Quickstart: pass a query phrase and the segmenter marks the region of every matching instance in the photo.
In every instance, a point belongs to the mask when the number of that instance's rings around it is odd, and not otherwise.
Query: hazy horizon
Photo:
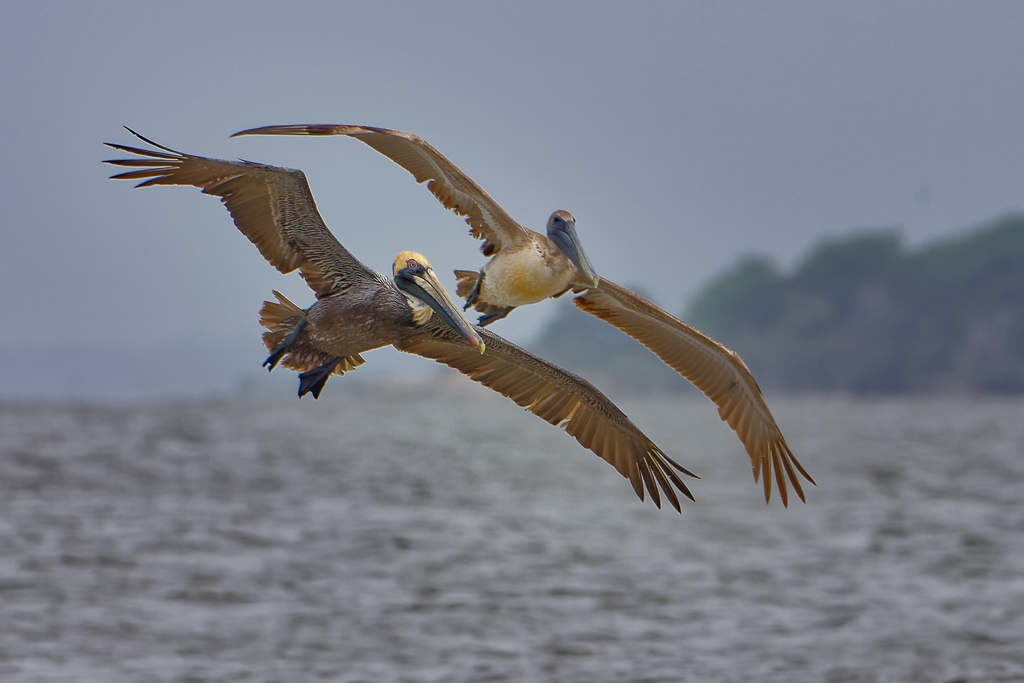
[[[203,344],[190,340],[154,344],[149,347],[81,345],[56,341],[50,345],[0,346],[0,353],[27,361],[7,368],[5,381],[0,387],[0,401],[20,398],[49,400],[61,397],[74,400],[93,399],[118,402],[139,399],[177,399],[223,397],[271,398],[295,393],[298,384],[295,372],[281,369],[269,376],[259,365],[267,353],[258,335],[254,334],[242,344],[228,340]],[[364,354],[368,362],[356,371],[332,382],[328,393],[375,390],[390,391],[398,378],[415,388],[446,374],[457,378],[458,373],[431,361],[385,347]],[[545,303],[551,310],[539,330],[519,343],[532,350],[566,301]],[[986,225],[988,221],[973,225],[962,231],[911,247],[915,251],[961,238]],[[863,231],[855,228],[844,233],[828,236],[811,246],[810,253],[826,242],[850,237]],[[790,276],[809,254],[802,254],[797,261],[782,269],[784,276]],[[671,313],[685,318],[692,299],[677,308],[666,307]],[[459,390],[461,379],[445,384],[445,388]],[[641,289],[642,294],[662,303],[656,294]],[[629,396],[633,391],[619,387],[617,393]],[[729,266],[712,276],[712,280],[729,270]],[[49,370],[40,376],[37,365]],[[571,367],[574,372],[582,372],[581,368]],[[762,254],[751,254],[758,257],[771,258]]]
[[[1018,39],[1024,5],[913,2],[822,5],[814,2],[702,4],[521,3],[511,6],[468,3],[370,5],[225,3],[210,6],[111,4],[11,4],[0,31],[4,166],[0,170],[5,246],[0,252],[0,349],[7,350],[0,397],[75,395],[76,382],[87,394],[122,391],[106,367],[133,373],[138,392],[160,395],[192,377],[222,374],[229,387],[263,359],[256,312],[275,287],[300,304],[312,299],[299,277],[278,275],[236,230],[219,202],[191,188],[133,189],[129,183],[110,181],[105,141],[133,144],[124,124],[166,146],[205,156],[246,159],[304,169],[326,222],[350,250],[371,268],[386,270],[396,252],[411,248],[426,254],[451,289],[453,268],[478,268],[483,261],[462,220],[445,210],[405,172],[355,140],[228,137],[240,128],[273,123],[328,122],[378,125],[416,132],[456,163],[523,224],[539,229],[554,208],[572,210],[588,253],[602,276],[642,287],[667,309],[678,313],[703,285],[747,254],[768,256],[786,270],[822,240],[862,228],[899,227],[911,247],[943,238],[1023,208],[1021,185],[1024,169],[1024,43]],[[529,343],[557,308],[551,302],[517,311],[493,330],[519,343]],[[360,374],[433,365],[384,350]],[[83,349],[79,356],[50,357],[60,349]]]

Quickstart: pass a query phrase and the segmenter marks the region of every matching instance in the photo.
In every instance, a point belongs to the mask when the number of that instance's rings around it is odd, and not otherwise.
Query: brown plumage
[[[109,160],[111,164],[135,169],[111,177],[143,181],[139,185],[191,185],[222,199],[239,230],[253,242],[269,262],[284,273],[297,269],[317,295],[317,301],[305,311],[275,292],[278,302],[265,302],[261,314],[265,343],[272,352],[265,364],[272,369],[278,362],[300,372],[300,393],[319,394],[329,376],[351,370],[364,362],[359,353],[389,344],[402,351],[433,359],[508,397],[547,422],[560,427],[626,477],[641,500],[648,494],[659,508],[663,495],[676,510],[680,509],[678,492],[693,499],[680,474],[693,476],[644,435],[610,400],[585,380],[564,371],[484,329],[471,327],[448,299],[425,258],[411,251],[398,254],[393,265],[394,280],[385,278],[363,265],[339,243],[323,223],[302,171],[239,161],[226,161],[185,154],[163,147],[131,132],[157,149],[149,150],[107,142],[109,146],[137,157]]]
[[[798,474],[815,483],[793,455],[749,370],[736,353],[625,288],[597,276],[583,252],[570,213],[557,210],[549,219],[547,236],[521,226],[476,183],[428,143],[415,134],[374,127],[326,124],[266,126],[242,131],[234,135],[262,134],[281,135],[339,135],[358,139],[406,169],[447,208],[464,217],[474,237],[485,240],[480,250],[492,259],[479,271],[457,271],[457,294],[482,313],[480,324],[485,325],[508,314],[514,307],[556,297],[570,290],[582,294],[573,300],[579,308],[611,324],[642,343],[677,372],[692,382],[718,406],[720,416],[736,431],[750,459],[755,482],[762,477],[766,502],[770,501],[773,469],[782,504],[788,505],[787,477],[801,501],[805,498]]]

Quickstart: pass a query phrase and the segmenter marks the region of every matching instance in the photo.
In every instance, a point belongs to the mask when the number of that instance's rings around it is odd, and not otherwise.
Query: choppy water
[[[667,452],[703,476],[682,516],[635,500],[627,482],[565,435],[485,391],[470,391],[438,399],[381,395],[273,403],[207,402],[120,407],[0,404],[0,681],[786,681],[1024,681],[1024,402],[1017,400],[772,400],[793,449],[818,481],[806,505],[765,507],[738,442],[703,400],[637,400],[623,406]]]

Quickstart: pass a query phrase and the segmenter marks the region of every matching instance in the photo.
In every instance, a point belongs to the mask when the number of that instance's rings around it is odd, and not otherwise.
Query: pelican
[[[719,415],[737,434],[751,461],[755,484],[762,477],[766,504],[771,500],[773,471],[782,504],[788,506],[787,478],[801,501],[806,499],[797,472],[811,484],[815,483],[793,454],[779,428],[751,372],[735,352],[629,290],[596,274],[579,241],[573,216],[563,209],[551,213],[544,236],[519,224],[475,182],[427,142],[415,134],[376,127],[326,124],[270,125],[244,130],[233,135],[281,135],[344,136],[358,139],[407,170],[447,208],[464,217],[473,237],[484,240],[481,250],[485,257],[492,257],[479,272],[457,270],[457,295],[482,314],[478,324],[486,325],[507,315],[513,308],[559,296],[572,289],[576,307],[607,322],[640,342],[717,404]]]
[[[400,252],[393,262],[393,279],[383,277],[360,262],[329,231],[319,213],[303,172],[244,161],[225,161],[181,153],[158,144],[128,129],[153,150],[106,142],[109,147],[137,156],[104,162],[134,169],[111,176],[116,179],[140,180],[137,186],[190,185],[221,198],[238,228],[282,274],[298,270],[318,299],[305,311],[275,291],[276,302],[264,302],[261,312],[264,342],[271,354],[263,364],[271,371],[278,364],[301,372],[299,396],[309,393],[318,398],[329,376],[349,372],[365,362],[359,354],[386,345],[445,364],[516,402],[540,418],[563,429],[628,479],[641,502],[647,493],[660,509],[662,494],[677,511],[681,511],[677,492],[694,499],[679,475],[695,476],[668,456],[629,420],[619,408],[588,382],[533,355],[488,330],[471,326],[446,294],[426,259],[416,252]]]

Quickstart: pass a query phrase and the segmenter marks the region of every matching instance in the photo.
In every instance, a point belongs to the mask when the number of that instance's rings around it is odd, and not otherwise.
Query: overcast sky
[[[209,364],[227,349],[236,368],[258,368],[263,356],[256,311],[275,287],[304,305],[312,300],[298,276],[280,276],[236,230],[219,202],[190,188],[133,189],[129,183],[110,181],[103,141],[133,143],[122,124],[183,152],[296,167],[306,172],[322,213],[338,238],[369,266],[386,272],[398,250],[423,251],[452,290],[452,268],[477,268],[484,262],[461,220],[445,210],[405,172],[354,139],[228,138],[238,129],[274,123],[354,123],[416,131],[463,169],[522,223],[541,230],[552,209],[569,209],[598,272],[620,283],[641,285],[677,314],[704,283],[747,253],[768,254],[787,267],[822,239],[862,227],[899,226],[912,245],[940,238],[1024,206],[1024,2],[924,2],[406,3],[100,3],[5,2],[0,30],[2,248],[0,252],[1,396],[93,392],[97,381],[70,378],[109,353],[130,365],[150,355],[151,369]],[[492,329],[517,341],[527,342],[557,307],[550,301],[516,313]],[[375,352],[375,365],[399,353]]]

